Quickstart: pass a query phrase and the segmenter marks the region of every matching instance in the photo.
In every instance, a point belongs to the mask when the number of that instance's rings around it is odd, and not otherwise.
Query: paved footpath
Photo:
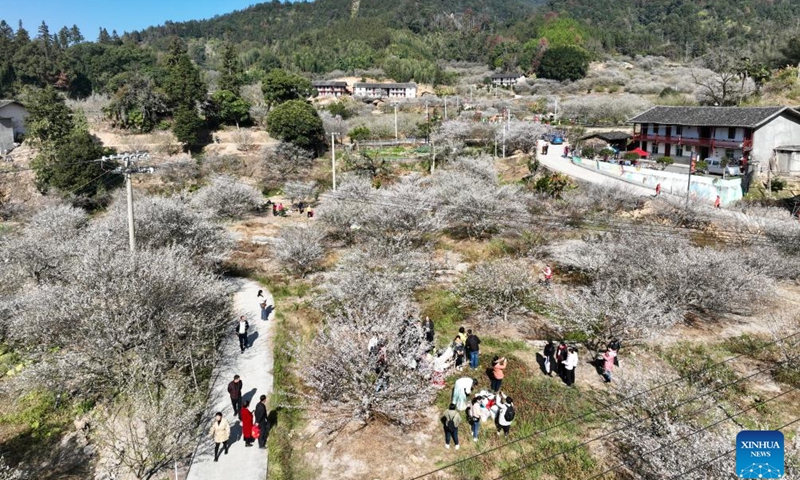
[[[263,287],[252,281],[237,279],[234,283],[239,288],[234,297],[235,318],[231,318],[231,333],[222,343],[223,355],[213,372],[211,392],[206,417],[203,422],[203,434],[194,455],[187,480],[217,480],[234,477],[238,480],[265,480],[267,473],[267,450],[259,449],[257,442],[251,447],[245,447],[239,420],[234,417],[227,386],[235,374],[240,375],[243,383],[243,398],[250,401],[250,409],[254,411],[255,405],[262,394],[269,396],[272,391],[273,381],[272,327],[274,310],[269,321],[261,321],[256,292]],[[207,434],[213,415],[220,410],[231,426],[229,455],[220,454],[219,462],[213,462],[214,444]],[[250,325],[249,334],[250,347],[244,354],[240,353],[237,334],[233,333],[234,322],[240,315],[245,315]],[[269,304],[275,306],[272,296],[264,290]]]
[[[550,145],[548,155],[537,155],[541,164],[551,169],[581,180],[610,187],[620,187],[638,196],[653,196],[655,193],[654,189],[637,185],[605,175],[584,167],[573,164],[571,160],[562,156],[565,145]],[[543,144],[540,140],[538,147],[540,152]]]

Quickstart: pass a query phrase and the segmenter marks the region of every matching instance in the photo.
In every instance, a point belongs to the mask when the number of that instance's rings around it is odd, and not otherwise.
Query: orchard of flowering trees
[[[222,280],[217,270],[230,253],[233,242],[222,226],[215,222],[212,210],[191,208],[189,204],[176,198],[138,196],[136,213],[137,253],[128,252],[125,202],[119,197],[105,213],[91,219],[81,210],[67,206],[48,207],[35,214],[27,223],[0,237],[0,330],[3,342],[26,359],[26,367],[10,382],[23,391],[47,390],[73,401],[100,404],[95,440],[105,446],[123,469],[139,478],[148,478],[195,448],[195,433],[206,396],[207,374],[218,360],[216,348],[232,316],[229,284]]]

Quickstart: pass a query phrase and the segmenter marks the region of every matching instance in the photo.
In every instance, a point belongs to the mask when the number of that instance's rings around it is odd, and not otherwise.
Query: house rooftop
[[[313,81],[312,84],[313,87],[347,87],[347,82],[343,81]]]
[[[759,107],[691,107],[669,106],[656,106],[630,119],[631,123],[665,124],[670,125],[711,127],[717,126],[722,127],[740,127],[753,128],[758,127],[775,117],[786,112],[800,119],[800,112],[785,106]]]
[[[21,102],[15,100],[7,99],[0,99],[0,108],[3,108],[11,104],[16,104],[22,106],[23,106]]]
[[[414,83],[355,83],[354,86],[356,88],[415,88],[418,86]]]
[[[590,134],[583,137],[582,139],[585,140],[596,138],[609,142],[612,141],[618,141],[627,140],[632,138],[632,134],[626,132],[618,131],[610,131],[608,132],[599,132]]]

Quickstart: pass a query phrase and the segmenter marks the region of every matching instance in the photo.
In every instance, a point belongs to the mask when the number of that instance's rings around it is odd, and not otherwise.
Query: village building
[[[358,97],[381,98],[415,98],[417,95],[417,85],[414,83],[354,83],[354,95]]]
[[[19,102],[12,100],[0,100],[0,154],[5,154],[14,148],[14,143],[21,141],[22,137],[26,132],[24,122],[28,113],[24,106]]]
[[[777,106],[769,107],[688,107],[656,106],[630,119],[634,125],[633,140],[642,149],[654,156],[667,156],[686,164],[692,155],[701,160],[711,157],[726,158],[746,164],[759,164],[765,169],[771,157],[791,146],[800,145],[800,112],[788,107]],[[788,173],[790,168],[787,160],[781,172]]]
[[[607,132],[596,132],[582,137],[583,142],[600,142],[619,152],[628,150],[628,146],[632,137],[631,133],[619,131],[609,131]]]
[[[312,87],[316,89],[319,97],[339,97],[349,95],[350,93],[347,88],[347,82],[341,81],[316,81],[312,83]]]
[[[516,85],[522,80],[526,79],[522,74],[516,73],[497,73],[499,74],[494,74],[490,77],[492,84],[497,86],[504,87],[508,87]]]

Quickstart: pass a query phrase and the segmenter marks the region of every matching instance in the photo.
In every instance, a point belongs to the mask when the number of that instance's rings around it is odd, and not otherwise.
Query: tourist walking
[[[553,370],[557,368],[556,363],[555,357],[556,349],[555,345],[552,340],[549,340],[544,348],[543,354],[544,358],[543,363],[545,373],[549,376],[553,376],[552,375]]]
[[[253,415],[249,408],[249,401],[244,401],[241,408],[239,417],[241,421],[243,439],[244,439],[246,448],[253,446],[254,439],[253,432]]]
[[[227,421],[223,417],[222,412],[217,412],[210,428],[209,433],[209,437],[212,438],[215,443],[214,461],[217,462],[219,457],[220,446],[223,446],[224,454],[228,455],[228,441],[230,437],[230,427]]]
[[[229,394],[232,404],[234,417],[238,416],[241,409],[242,393],[243,385],[241,379],[239,375],[234,375],[233,379],[228,385],[227,390]]]
[[[467,339],[465,343],[465,349],[468,353],[469,357],[470,367],[473,369],[478,369],[479,359],[479,346],[481,342],[478,336],[474,334],[471,329],[468,332]]]
[[[507,365],[507,360],[504,356],[496,359],[493,363],[491,388],[496,394],[500,390],[504,376],[504,371]]]
[[[443,424],[445,437],[445,448],[449,449],[451,437],[452,437],[456,450],[460,449],[458,437],[458,429],[461,422],[461,418],[460,414],[456,409],[456,404],[451,403],[448,409],[444,413],[441,419]]]
[[[463,342],[460,336],[456,336],[453,342],[453,347],[455,359],[455,366],[458,370],[462,370],[465,358],[465,347]]]
[[[267,309],[268,303],[266,298],[263,294],[263,290],[258,290],[257,297],[261,313],[261,320],[268,320],[268,313]]]
[[[240,317],[236,327],[241,353],[244,353],[246,348],[248,348],[248,334],[249,324],[245,319],[244,315],[240,316]]]
[[[552,280],[553,276],[553,272],[552,269],[549,264],[546,264],[542,270],[542,272],[544,279],[544,283],[545,287],[549,288],[551,285]]]
[[[477,384],[477,380],[469,377],[463,377],[455,381],[451,403],[455,404],[458,411],[465,411],[469,406],[468,399],[472,390]]]
[[[575,370],[578,365],[579,361],[577,350],[573,347],[569,347],[567,357],[564,363],[564,381],[568,386],[572,386],[575,381]]]
[[[618,353],[609,346],[603,354],[603,376],[606,383],[610,383],[612,380],[612,374],[616,359]]]
[[[515,410],[512,398],[507,396],[500,392],[498,396],[498,412],[496,418],[497,434],[500,435],[502,431],[506,437],[508,436],[511,424],[515,417]]]
[[[258,437],[259,448],[264,449],[266,448],[266,444],[268,423],[268,412],[266,404],[267,399],[266,395],[260,395],[260,401],[256,406],[254,414],[254,419],[260,430],[259,439]]]
[[[470,422],[473,440],[475,442],[477,442],[480,428],[481,418],[482,413],[480,404],[482,400],[482,396],[477,395],[473,398],[471,406],[467,413],[468,418]]]

